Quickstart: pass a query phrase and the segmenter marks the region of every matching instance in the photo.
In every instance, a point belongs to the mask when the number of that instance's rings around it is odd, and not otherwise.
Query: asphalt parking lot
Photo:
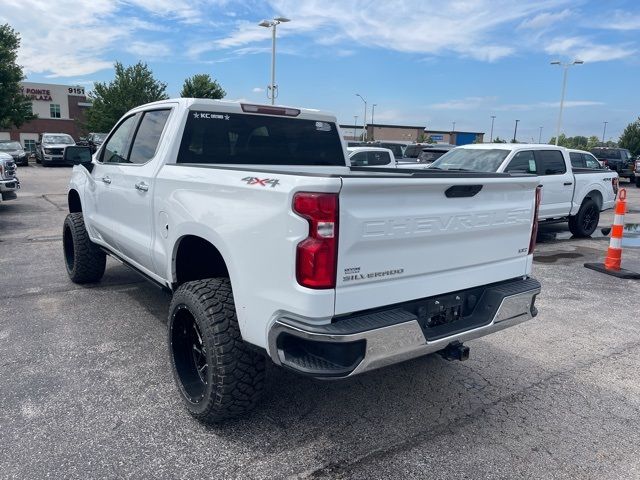
[[[67,279],[62,256],[61,228],[66,212],[66,185],[71,169],[32,166],[18,169],[23,188],[17,200],[0,204],[0,473],[0,478],[484,478],[640,478],[640,281],[623,280],[585,269],[582,263],[602,261],[608,242],[605,236],[584,240],[570,239],[565,224],[542,228],[533,271],[544,288],[538,300],[539,316],[533,321],[469,343],[472,358],[466,362],[449,362],[434,355],[339,382],[312,381],[273,367],[268,371],[266,395],[259,409],[245,418],[210,429],[194,421],[183,408],[172,379],[166,352],[165,322],[169,296],[110,258],[103,283],[82,288]],[[640,223],[640,189],[622,182],[628,189],[628,223]],[[623,266],[640,272],[640,248],[624,248]],[[609,227],[614,214],[608,212],[601,217],[601,227]]]

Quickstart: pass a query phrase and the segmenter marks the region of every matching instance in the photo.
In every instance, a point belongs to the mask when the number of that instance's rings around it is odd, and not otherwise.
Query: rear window
[[[404,156],[408,158],[418,158],[419,155],[424,147],[423,145],[408,145],[405,150],[404,152]]]
[[[434,161],[444,155],[449,150],[443,150],[430,149],[426,150],[422,150],[418,157],[418,163],[430,163]]]
[[[389,153],[385,151],[378,151],[370,150],[368,151],[362,151],[354,153],[350,158],[350,162],[352,166],[380,166],[387,165],[391,164],[391,159]]]
[[[177,161],[181,163],[290,165],[346,166],[341,141],[335,123],[273,116],[215,112],[191,111],[186,124]]]
[[[614,149],[600,149],[596,148],[591,150],[591,153],[600,159],[620,159],[621,157],[620,150]]]
[[[444,170],[463,170],[489,172],[496,172],[505,159],[509,154],[511,150],[501,149],[475,149],[457,148],[448,152],[431,164],[431,168],[438,168]]]

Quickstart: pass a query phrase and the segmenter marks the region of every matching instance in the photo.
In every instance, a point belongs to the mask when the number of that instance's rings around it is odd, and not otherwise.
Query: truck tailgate
[[[454,175],[423,178],[372,178],[344,177],[340,197],[340,218],[335,311],[337,315],[455,291],[526,275],[531,267],[531,257],[528,252],[534,212],[536,177],[514,177],[504,176],[467,178]]]

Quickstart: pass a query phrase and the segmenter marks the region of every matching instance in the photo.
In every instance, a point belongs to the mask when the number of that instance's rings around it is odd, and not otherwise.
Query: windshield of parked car
[[[345,159],[339,132],[335,123],[331,122],[293,118],[284,116],[273,116],[219,112],[190,111],[184,131],[177,162],[183,163],[233,164],[346,166]]]
[[[489,172],[496,172],[499,167],[509,154],[511,150],[501,149],[472,149],[458,148],[448,152],[432,163],[430,167],[445,170],[463,170]]]
[[[9,151],[22,150],[22,147],[20,143],[16,141],[17,142],[0,142],[0,151]]]
[[[44,135],[41,143],[50,144],[73,144],[75,143],[72,137],[68,135],[60,134],[54,135]]]
[[[92,137],[92,139],[94,142],[101,143],[105,140],[108,134],[104,133],[94,133]]]

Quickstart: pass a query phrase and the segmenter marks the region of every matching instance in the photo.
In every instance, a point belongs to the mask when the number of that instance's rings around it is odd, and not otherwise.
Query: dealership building
[[[87,100],[84,87],[73,85],[65,85],[21,82],[22,93],[31,99],[33,112],[38,117],[16,129],[0,130],[0,140],[15,140],[20,142],[26,150],[33,151],[41,133],[65,133],[70,135],[77,141],[83,131],[82,125],[85,121],[85,110],[92,105]]]
[[[474,143],[482,143],[484,140],[484,132],[449,131],[433,130],[429,129],[425,126],[405,125],[368,124],[366,128],[367,136],[368,140],[414,142],[418,142],[421,137],[426,138],[430,137],[432,141],[439,143],[446,143],[456,145],[462,145]],[[345,140],[362,140],[363,129],[363,125],[350,125],[346,124],[340,126]]]

